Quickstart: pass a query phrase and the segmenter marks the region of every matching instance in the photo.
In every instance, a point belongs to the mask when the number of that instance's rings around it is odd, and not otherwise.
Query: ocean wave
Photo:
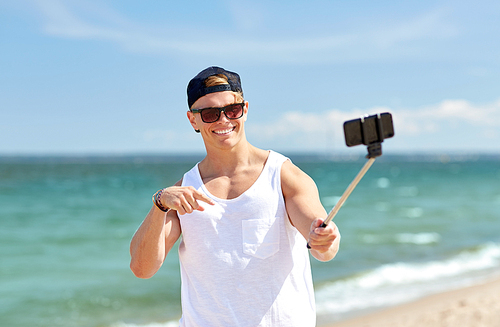
[[[372,244],[395,243],[407,243],[419,245],[427,245],[437,243],[442,239],[439,233],[433,232],[428,232],[426,233],[401,233],[394,235],[383,235],[367,234],[362,236],[362,241],[366,243]]]
[[[383,265],[371,271],[345,279],[336,281],[322,286],[316,292],[316,296],[318,315],[338,316],[353,311],[392,305],[412,300],[431,293],[457,287],[469,283],[479,277],[481,272],[500,268],[500,244],[490,243],[471,251],[465,251],[444,261],[432,261],[421,263],[406,263],[402,262]]]
[[[376,183],[378,188],[388,188],[390,185],[390,180],[388,178],[382,177],[380,178],[378,178]]]
[[[111,327],[178,327],[180,322],[176,321],[169,321],[171,322],[159,323],[152,323],[141,325],[128,323],[120,322],[115,323],[110,326]]]
[[[407,217],[408,218],[418,218],[422,216],[424,212],[422,208],[420,207],[411,207],[413,208],[408,208],[403,210],[403,216]]]
[[[395,236],[395,240],[399,243],[410,243],[420,245],[424,245],[428,244],[437,243],[440,241],[441,237],[438,233],[432,232],[430,233],[415,233],[417,234],[409,233],[404,233],[396,234]]]

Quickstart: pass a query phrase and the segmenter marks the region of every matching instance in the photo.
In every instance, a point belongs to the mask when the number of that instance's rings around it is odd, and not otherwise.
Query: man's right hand
[[[206,203],[211,205],[215,204],[210,198],[203,193],[198,191],[192,186],[171,186],[163,190],[160,201],[165,206],[171,209],[177,211],[178,215],[183,215],[187,213],[191,213],[195,210],[204,211],[204,209],[198,202],[198,200]]]

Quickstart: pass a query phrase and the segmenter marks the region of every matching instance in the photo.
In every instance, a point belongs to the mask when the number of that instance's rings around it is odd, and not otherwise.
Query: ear
[[[244,116],[242,117],[244,122],[246,122],[247,118],[247,116],[249,105],[248,101],[245,101],[244,112]]]
[[[188,109],[187,114],[187,116],[191,124],[195,131],[199,131],[200,129],[198,128],[195,115],[190,111]]]

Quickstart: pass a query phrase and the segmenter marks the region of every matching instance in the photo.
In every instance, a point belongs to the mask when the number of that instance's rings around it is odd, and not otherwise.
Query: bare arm
[[[328,261],[334,258],[338,252],[340,240],[340,234],[336,225],[332,222],[325,228],[320,227],[327,214],[320,201],[318,191],[316,185],[312,179],[306,174],[288,160],[282,165],[281,176],[281,182],[287,210],[291,222],[304,237],[308,242],[311,247],[311,254],[317,259],[321,261]]]
[[[150,278],[157,272],[163,263],[167,255],[181,234],[181,228],[179,219],[177,214],[183,215],[197,210],[204,211],[203,207],[199,205],[197,200],[212,204],[211,200],[203,194],[190,187],[181,187],[181,180],[173,186],[163,190],[161,202],[165,207],[170,208],[166,213],[160,210],[154,205],[134,235],[131,242],[130,247],[131,260],[130,267],[134,274],[140,278]]]
[[[175,210],[170,210],[166,213],[153,206],[150,211],[133,237],[130,246],[131,260],[130,267],[135,276],[142,278],[150,278],[157,272],[163,263],[166,256],[173,246],[179,237],[181,233],[180,223]]]

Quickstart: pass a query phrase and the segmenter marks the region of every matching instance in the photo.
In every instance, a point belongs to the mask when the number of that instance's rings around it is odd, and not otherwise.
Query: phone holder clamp
[[[362,134],[363,144],[367,145],[367,149],[368,153],[366,159],[375,158],[382,155],[382,148],[381,144],[384,139],[384,133],[383,126],[380,113],[376,114],[376,128],[378,137],[376,141],[368,142],[366,136],[370,134],[367,130],[367,124],[364,124],[364,118],[366,117],[361,117]]]

